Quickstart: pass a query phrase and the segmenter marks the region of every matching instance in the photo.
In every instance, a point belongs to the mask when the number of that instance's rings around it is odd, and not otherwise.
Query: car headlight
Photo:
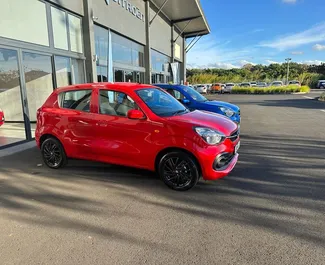
[[[215,130],[209,128],[203,127],[196,127],[194,128],[197,134],[201,136],[202,139],[206,142],[211,145],[214,145],[220,143],[225,139],[225,135]]]
[[[225,113],[225,114],[227,117],[231,117],[236,113],[234,111],[228,108],[224,107],[220,107],[220,110]]]

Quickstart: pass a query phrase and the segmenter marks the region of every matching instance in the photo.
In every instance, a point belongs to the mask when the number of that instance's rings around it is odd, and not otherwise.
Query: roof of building
[[[186,38],[198,36],[205,35],[210,33],[210,28],[208,24],[201,5],[200,0],[150,0],[158,9],[163,6],[162,13],[178,27],[183,33]]]

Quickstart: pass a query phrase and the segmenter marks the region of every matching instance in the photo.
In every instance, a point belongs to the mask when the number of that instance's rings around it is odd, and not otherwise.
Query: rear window
[[[86,112],[90,112],[90,103],[92,90],[91,89],[89,90],[78,90],[63,92],[59,94],[59,104],[61,108],[72,109]]]

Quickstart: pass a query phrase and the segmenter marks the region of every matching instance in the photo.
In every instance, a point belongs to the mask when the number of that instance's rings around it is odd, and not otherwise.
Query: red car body
[[[3,125],[5,121],[4,113],[0,108],[0,126],[2,126]]]
[[[169,96],[166,92],[153,86],[128,83],[97,83],[95,84],[85,84],[56,89],[49,97],[45,103],[37,112],[37,125],[35,137],[38,146],[41,147],[42,142],[50,135],[54,136],[62,143],[67,157],[71,158],[91,160],[139,168],[155,171],[157,166],[157,158],[167,150],[178,149],[193,155],[199,163],[202,177],[206,180],[214,180],[226,176],[234,167],[238,159],[238,154],[234,148],[239,145],[239,131],[237,125],[226,117],[212,113],[197,111],[169,117],[162,117],[155,114],[141,98],[137,93],[139,90],[151,88],[159,90]],[[124,93],[131,97],[146,117],[142,119],[131,119],[127,117],[112,116],[99,113],[99,90],[107,90],[105,89]],[[59,107],[59,93],[81,89],[92,89],[90,104],[90,112],[85,112]],[[194,126],[206,127],[218,130],[226,136],[224,141],[216,145],[211,145],[204,141],[194,130]],[[217,170],[213,167],[217,156],[224,153],[232,155],[231,160],[222,168]]]

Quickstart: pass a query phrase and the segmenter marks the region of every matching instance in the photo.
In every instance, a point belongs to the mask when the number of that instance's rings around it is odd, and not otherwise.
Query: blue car
[[[227,117],[236,123],[240,125],[240,109],[238,106],[225,102],[213,100],[209,100],[199,93],[192,88],[184,85],[155,84],[155,86],[159,87],[165,90],[174,97],[191,110],[199,110],[212,112],[223,115]]]

